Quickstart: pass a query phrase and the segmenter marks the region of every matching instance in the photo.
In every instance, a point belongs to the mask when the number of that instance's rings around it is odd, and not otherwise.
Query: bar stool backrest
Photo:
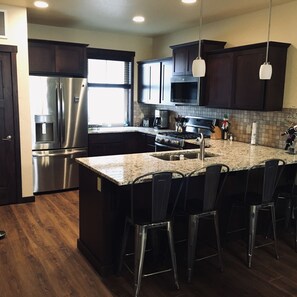
[[[216,164],[201,168],[190,173],[188,177],[188,187],[190,182],[190,178],[198,174],[204,174],[204,178],[203,201],[202,211],[204,212],[213,210],[218,207],[219,198],[228,173],[229,171],[229,167],[223,164]],[[197,196],[201,195],[201,191],[197,191]],[[223,177],[222,177],[221,173],[225,173]],[[186,195],[188,198],[188,193]]]
[[[245,195],[246,200],[248,193],[254,193],[261,197],[259,202],[265,203],[272,202],[274,198],[274,193],[284,168],[285,162],[280,159],[270,159],[262,162],[256,165],[251,167],[248,171],[247,175],[247,179]]]
[[[184,176],[181,172],[175,171],[162,171],[158,172],[154,172],[143,175],[138,177],[133,181],[131,191],[131,211],[132,221],[134,220],[135,214],[135,203],[136,199],[140,199],[145,197],[145,195],[150,193],[142,193],[142,197],[139,197],[139,193],[136,193],[135,188],[137,184],[145,182],[151,182],[151,191],[150,200],[146,208],[149,209],[149,213],[147,219],[149,222],[154,223],[163,221],[172,218],[174,211],[181,193],[182,188],[184,180]],[[173,192],[173,180],[175,180],[175,187]]]

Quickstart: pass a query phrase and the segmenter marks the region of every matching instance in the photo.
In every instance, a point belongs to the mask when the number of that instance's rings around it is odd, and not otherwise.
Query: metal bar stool
[[[285,165],[284,161],[280,159],[270,159],[261,162],[258,164],[248,169],[247,174],[244,193],[240,194],[240,198],[234,203],[233,207],[241,207],[249,211],[248,218],[248,237],[247,260],[248,267],[251,268],[252,260],[254,249],[274,243],[276,258],[279,259],[277,248],[276,231],[275,204],[275,190]],[[260,211],[270,211],[273,237],[273,241],[255,246],[258,216]]]
[[[296,172],[293,181],[288,185],[283,187],[281,186],[276,189],[277,193],[276,208],[278,207],[279,202],[284,202],[286,206],[283,221],[284,219],[284,230],[288,229],[291,219],[293,219],[295,232],[294,239],[295,252],[297,252],[297,198],[297,170]]]
[[[173,237],[172,224],[173,215],[181,192],[184,181],[184,175],[176,171],[164,171],[145,174],[135,179],[131,185],[131,207],[130,212],[126,217],[123,235],[118,271],[119,273],[122,268],[130,227],[134,225],[135,233],[134,256],[134,275],[135,297],[139,296],[141,281],[142,277],[153,275],[173,270],[174,278],[177,289],[179,288],[176,259]],[[147,274],[143,274],[143,268],[147,239],[147,233],[149,229],[164,228],[167,230],[169,245],[171,255],[172,269],[168,269]],[[143,210],[136,207],[139,202],[144,204],[144,193],[137,191],[137,186],[144,183],[151,183],[150,187],[151,191],[150,200]]]
[[[221,252],[221,246],[220,239],[218,218],[219,200],[220,194],[226,179],[229,171],[229,167],[223,164],[214,164],[194,171],[189,174],[187,178],[185,205],[186,212],[189,217],[188,230],[188,282],[191,282],[192,277],[194,262],[215,256],[218,256],[220,264],[221,270],[223,270],[223,264]],[[201,258],[196,259],[196,250],[199,220],[205,218],[213,218],[216,236],[217,253]],[[199,175],[204,174],[204,189],[199,187],[195,182],[195,176]],[[190,197],[190,192],[193,193],[191,186],[193,183],[198,197]]]

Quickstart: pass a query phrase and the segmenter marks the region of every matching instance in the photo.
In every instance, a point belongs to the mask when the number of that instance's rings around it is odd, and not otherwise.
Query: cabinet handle
[[[165,77],[164,79],[165,75],[165,65],[162,65],[162,69],[163,67],[162,72],[162,86],[161,99],[163,102],[164,98],[164,85]]]

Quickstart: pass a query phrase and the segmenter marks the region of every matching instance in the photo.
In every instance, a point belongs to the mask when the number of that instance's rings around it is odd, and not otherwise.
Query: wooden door
[[[16,80],[17,82],[16,69],[16,47],[12,46],[0,46],[0,205],[14,203],[18,202],[18,201],[21,196],[21,183],[20,164],[19,143],[18,120],[17,93]]]

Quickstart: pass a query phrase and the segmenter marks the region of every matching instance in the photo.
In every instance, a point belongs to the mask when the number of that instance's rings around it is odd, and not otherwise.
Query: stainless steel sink
[[[194,151],[196,152],[174,152],[159,154],[154,154],[150,155],[152,156],[159,159],[167,161],[177,161],[191,159],[199,159],[199,151]],[[208,158],[217,156],[216,154],[205,152],[205,154],[204,158]]]

